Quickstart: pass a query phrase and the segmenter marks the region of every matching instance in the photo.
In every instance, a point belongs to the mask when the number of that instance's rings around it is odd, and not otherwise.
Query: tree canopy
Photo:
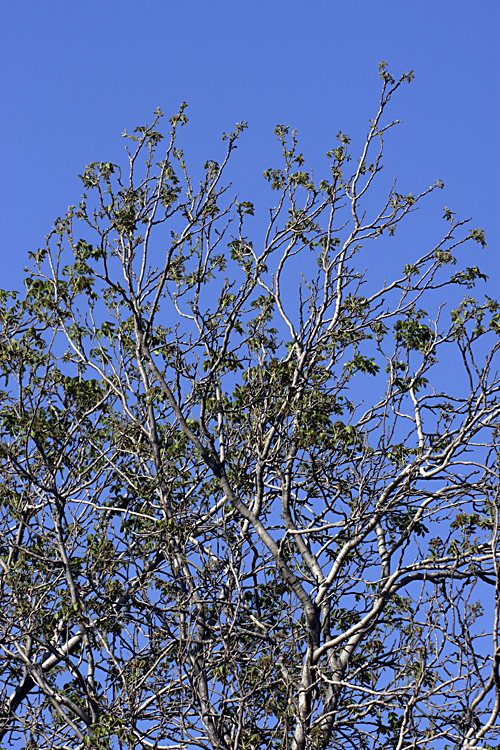
[[[341,133],[328,155],[327,177],[316,180],[299,151],[295,131],[276,126],[283,162],[265,172],[273,204],[264,218],[227,183],[228,165],[246,124],[223,136],[227,148],[221,162],[208,161],[199,181],[191,176],[178,134],[187,121],[184,104],[172,119],[166,138],[159,130],[162,113],[128,137],[128,164],[90,163],[82,174],[84,194],[55,224],[43,248],[31,254],[24,295],[1,291],[1,452],[3,477],[0,494],[1,667],[0,730],[2,747],[248,750],[499,748],[499,477],[500,381],[498,373],[500,314],[496,300],[473,287],[486,281],[474,258],[485,242],[484,233],[445,208],[443,234],[413,258],[398,242],[398,227],[441,182],[415,195],[379,190],[385,140],[395,122],[385,118],[389,100],[413,74],[394,79],[381,63],[381,96],[360,154],[351,160],[349,137]],[[258,218],[267,228],[251,235]]]

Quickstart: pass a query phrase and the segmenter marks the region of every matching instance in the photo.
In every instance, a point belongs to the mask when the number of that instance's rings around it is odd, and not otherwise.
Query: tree
[[[392,278],[376,286],[376,240],[401,253],[394,231],[441,182],[418,195],[378,191],[385,135],[395,123],[383,119],[391,96],[412,74],[395,80],[381,63],[381,98],[359,160],[351,166],[347,135],[328,154],[330,177],[314,182],[287,127],[276,127],[284,166],[264,172],[275,198],[264,237],[252,243],[247,230],[254,205],[228,196],[227,165],[245,124],[223,137],[228,148],[221,163],[207,162],[198,188],[189,174],[177,134],[187,120],[183,104],[165,141],[157,128],[162,114],[130,136],[128,171],[110,163],[92,163],[83,172],[84,195],[56,224],[43,249],[31,254],[25,296],[1,292],[1,450],[4,480],[1,490],[1,637],[3,688],[1,722],[2,747],[61,748],[209,748],[215,750],[345,748],[499,748],[499,478],[500,381],[497,373],[500,314],[493,298],[472,299],[468,291],[486,278],[476,265],[464,266],[460,259],[473,241],[484,247],[484,234],[445,209],[446,233],[434,246],[394,264]],[[371,247],[372,268],[364,272],[362,249]]]

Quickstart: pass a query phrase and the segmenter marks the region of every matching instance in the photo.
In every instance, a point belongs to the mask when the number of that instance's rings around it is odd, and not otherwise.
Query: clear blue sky
[[[485,271],[500,278],[499,243],[499,57],[500,6],[497,0],[420,0],[412,3],[391,0],[339,2],[335,0],[255,0],[247,3],[227,0],[177,2],[173,0],[48,0],[5,0],[1,13],[0,65],[1,83],[1,246],[2,274],[0,288],[20,287],[27,251],[41,246],[56,217],[77,201],[82,187],[77,176],[90,160],[123,161],[122,131],[151,120],[151,112],[159,106],[170,115],[183,99],[189,103],[190,126],[185,138],[187,158],[196,166],[221,154],[220,134],[242,119],[250,124],[237,155],[238,190],[247,200],[266,195],[262,172],[279,161],[272,131],[275,124],[284,122],[299,129],[300,143],[308,161],[319,166],[325,151],[333,146],[338,129],[361,138],[379,97],[378,61],[387,59],[394,75],[414,68],[416,81],[405,87],[393,104],[392,115],[405,121],[389,142],[386,162],[392,175],[399,177],[402,191],[417,192],[442,177],[447,190],[438,193],[431,207],[440,219],[443,203],[486,230],[489,247],[482,263]]]

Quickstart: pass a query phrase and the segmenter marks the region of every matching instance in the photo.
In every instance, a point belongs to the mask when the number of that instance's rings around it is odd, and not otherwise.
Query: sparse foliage
[[[261,239],[249,237],[255,211],[251,201],[232,198],[224,176],[244,124],[224,136],[226,150],[222,162],[207,161],[200,182],[191,177],[177,135],[187,120],[183,104],[165,140],[158,129],[162,113],[129,136],[128,171],[110,163],[91,163],[81,176],[85,191],[79,204],[58,220],[43,249],[33,253],[24,296],[1,292],[1,434],[0,545],[2,686],[0,724],[3,747],[253,750],[499,748],[499,476],[500,382],[498,374],[500,311],[492,297],[471,298],[469,290],[486,279],[475,262],[463,265],[470,248],[485,246],[484,234],[445,208],[445,235],[417,257],[406,257],[395,234],[399,225],[441,181],[416,196],[391,190],[382,201],[377,188],[386,132],[396,123],[383,119],[392,94],[413,75],[394,80],[383,63],[380,105],[357,163],[350,160],[350,138],[339,132],[339,145],[328,152],[329,176],[316,182],[287,127],[276,127],[284,164],[264,172],[274,203]],[[369,247],[373,271],[381,241],[390,277],[377,287],[362,254]]]

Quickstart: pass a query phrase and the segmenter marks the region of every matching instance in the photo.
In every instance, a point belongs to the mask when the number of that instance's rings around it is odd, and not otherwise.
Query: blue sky
[[[391,176],[399,179],[402,192],[419,192],[438,178],[445,180],[446,190],[438,193],[413,225],[416,238],[424,238],[445,204],[487,231],[488,251],[475,261],[491,276],[500,273],[498,211],[500,195],[497,178],[500,159],[497,134],[500,110],[498,37],[500,10],[497,0],[483,0],[474,4],[460,0],[353,2],[330,0],[255,0],[250,3],[225,0],[178,2],[167,0],[96,0],[42,3],[32,0],[4,2],[1,17],[0,63],[2,98],[0,121],[1,159],[2,288],[20,288],[27,252],[42,246],[55,218],[77,201],[82,187],[77,176],[91,160],[124,162],[122,131],[151,120],[156,106],[173,115],[182,100],[189,102],[190,131],[183,133],[188,161],[195,167],[222,154],[221,132],[231,130],[237,120],[250,122],[235,160],[236,188],[245,199],[268,201],[262,170],[278,165],[279,153],[271,130],[279,122],[296,127],[307,162],[321,169],[325,151],[336,145],[335,136],[339,129],[360,140],[366,132],[368,118],[374,114],[379,92],[377,62],[387,59],[394,75],[413,68],[417,79],[393,101],[392,115],[405,121],[388,142],[386,163]]]

